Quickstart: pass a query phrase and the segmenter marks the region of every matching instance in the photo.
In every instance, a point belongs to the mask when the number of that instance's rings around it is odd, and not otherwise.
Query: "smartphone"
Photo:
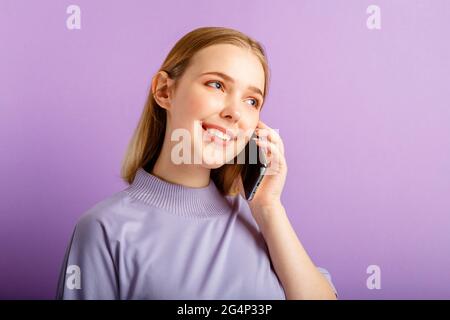
[[[246,199],[251,202],[263,178],[268,166],[266,157],[264,153],[260,147],[256,143],[253,139],[257,135],[253,134],[250,140],[243,151],[245,152],[245,161],[246,165],[242,171],[241,174]]]

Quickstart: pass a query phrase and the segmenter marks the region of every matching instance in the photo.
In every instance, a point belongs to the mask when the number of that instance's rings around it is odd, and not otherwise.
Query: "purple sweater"
[[[240,196],[222,196],[212,180],[206,188],[192,188],[167,182],[140,168],[132,184],[125,189],[98,203],[83,214],[76,225],[66,252],[58,283],[57,299],[285,299],[284,291],[271,263],[267,247],[245,199]]]

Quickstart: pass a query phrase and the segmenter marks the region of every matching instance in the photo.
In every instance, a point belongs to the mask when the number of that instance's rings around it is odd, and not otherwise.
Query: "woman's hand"
[[[253,214],[254,214],[264,208],[275,206],[279,206],[281,203],[281,194],[284,186],[287,173],[287,166],[284,154],[284,146],[281,138],[277,132],[260,120],[256,128],[255,133],[258,137],[255,141],[257,145],[261,148],[265,155],[268,163],[268,167],[264,176],[252,200],[248,202]],[[241,180],[241,188],[243,188]]]

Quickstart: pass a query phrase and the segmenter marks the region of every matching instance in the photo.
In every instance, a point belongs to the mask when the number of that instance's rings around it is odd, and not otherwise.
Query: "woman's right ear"
[[[172,95],[171,97],[172,91],[172,87],[174,80],[170,78],[166,71],[159,71],[152,79],[152,83],[151,88],[153,97],[158,104],[158,105],[167,110],[169,110],[171,105]]]

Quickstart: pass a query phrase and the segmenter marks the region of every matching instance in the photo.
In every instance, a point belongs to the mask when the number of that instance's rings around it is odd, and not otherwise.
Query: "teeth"
[[[229,135],[225,134],[222,132],[216,129],[211,128],[207,128],[206,131],[211,134],[225,141],[227,141],[231,140],[231,137]]]

